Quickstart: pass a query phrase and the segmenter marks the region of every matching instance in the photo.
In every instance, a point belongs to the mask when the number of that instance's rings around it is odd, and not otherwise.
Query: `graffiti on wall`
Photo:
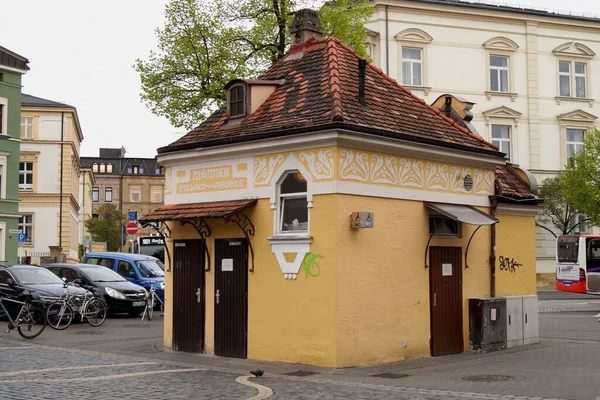
[[[501,256],[499,258],[499,266],[500,270],[509,272],[513,273],[517,270],[515,269],[522,267],[522,264],[518,263],[514,258],[510,258]]]
[[[320,267],[316,260],[325,258],[322,255],[318,254],[309,253],[306,254],[301,266],[305,273],[306,278],[319,276],[320,272]]]

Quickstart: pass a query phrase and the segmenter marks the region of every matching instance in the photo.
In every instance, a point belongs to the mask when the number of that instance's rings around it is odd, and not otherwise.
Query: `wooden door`
[[[462,249],[455,247],[430,247],[430,290],[431,356],[438,356],[459,353],[463,352],[463,318],[462,295]]]
[[[248,275],[247,244],[245,239],[216,239],[215,245],[215,355],[239,358],[247,358],[247,283]]]
[[[173,350],[200,353],[204,350],[204,249],[205,244],[204,240],[174,240],[173,263]]]

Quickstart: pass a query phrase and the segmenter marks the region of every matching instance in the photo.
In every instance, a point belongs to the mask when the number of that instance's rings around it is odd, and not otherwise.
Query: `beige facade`
[[[435,1],[375,0],[375,14],[366,26],[369,30],[370,54],[375,64],[391,77],[430,104],[444,94],[452,94],[474,104],[472,124],[485,139],[499,146],[512,163],[531,171],[540,183],[562,170],[571,154],[582,147],[583,136],[588,129],[597,126],[600,109],[600,20],[505,7],[500,8],[477,3]],[[544,230],[537,227],[537,272],[553,274],[555,270],[555,237]]]
[[[20,200],[19,213],[19,228],[26,236],[18,251],[23,263],[27,261],[36,264],[43,263],[46,258],[55,258],[59,261],[77,262],[81,227],[84,222],[81,215],[82,193],[80,189],[80,146],[83,136],[76,109],[68,105],[23,94],[21,113],[21,150],[19,168],[19,196]]]

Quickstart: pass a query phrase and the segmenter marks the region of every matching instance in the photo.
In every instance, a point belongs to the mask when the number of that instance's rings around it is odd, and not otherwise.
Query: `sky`
[[[155,29],[164,25],[164,10],[167,0],[20,0],[16,1],[0,0],[2,4],[2,18],[0,24],[0,45],[28,58],[31,70],[23,77],[23,93],[69,104],[77,108],[84,136],[81,148],[81,156],[98,156],[98,149],[102,147],[126,148],[126,157],[154,157],[158,148],[174,141],[186,133],[185,129],[172,127],[166,118],[155,116],[140,100],[140,79],[133,67],[136,58],[147,59],[150,51],[156,48]],[[503,0],[490,2],[596,14],[600,17],[600,0]]]

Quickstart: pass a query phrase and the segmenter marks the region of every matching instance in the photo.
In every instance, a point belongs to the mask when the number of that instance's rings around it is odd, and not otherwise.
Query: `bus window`
[[[578,249],[579,245],[578,242],[579,236],[559,236],[557,240],[557,257],[559,263],[566,262],[576,263],[578,259]]]
[[[588,246],[588,250],[587,254],[589,259],[597,260],[600,259],[600,239],[593,239],[589,241]]]

